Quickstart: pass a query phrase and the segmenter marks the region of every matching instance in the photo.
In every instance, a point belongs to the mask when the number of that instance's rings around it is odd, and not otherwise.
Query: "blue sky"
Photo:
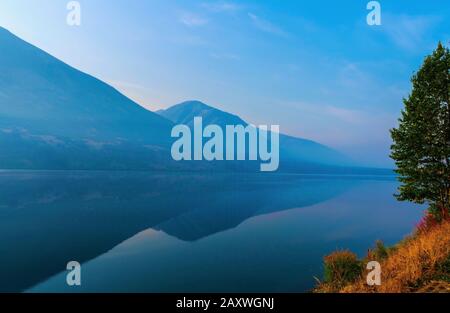
[[[425,55],[429,54],[440,40],[447,44],[450,39],[450,5],[447,0],[381,0],[382,26],[369,26],[366,22],[368,0],[336,1],[271,1],[115,0],[80,0],[82,23],[80,27],[69,27],[66,22],[66,0],[0,0],[0,25],[75,67],[108,82],[139,103],[153,110],[164,108],[187,99],[197,99],[224,110],[237,114],[253,124],[279,124],[282,132],[315,140],[341,150],[360,162],[381,166],[393,165],[388,157],[390,144],[389,129],[395,125],[402,106],[402,99],[410,90],[410,76],[420,65]]]

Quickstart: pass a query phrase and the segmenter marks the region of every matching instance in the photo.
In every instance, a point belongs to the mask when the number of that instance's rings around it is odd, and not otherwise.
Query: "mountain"
[[[156,113],[149,111],[128,98],[107,84],[70,66],[0,27],[0,169],[115,170],[164,170],[253,171],[259,169],[260,161],[209,162],[203,161],[175,162],[170,155],[171,145],[174,140],[170,135],[174,124],[182,123],[192,125],[194,116],[203,116],[204,124],[233,125],[248,124],[237,116],[216,109],[198,101],[188,101]],[[312,141],[280,135],[280,170],[298,172],[348,172],[352,162],[332,149]]]
[[[207,105],[199,101],[187,101],[173,106],[165,110],[160,110],[156,112],[160,115],[170,120],[176,124],[184,124],[192,127],[194,118],[195,117],[201,116],[205,125],[211,124],[215,124],[223,127],[227,125],[249,125],[238,116],[220,110]]]
[[[77,70],[15,36],[7,30],[0,28],[0,45],[1,49],[0,70],[0,168],[93,169],[145,169],[165,167],[170,160],[170,132],[173,125],[170,121],[145,109],[100,80]]]
[[[281,163],[280,167],[285,170],[312,169],[322,168],[332,166],[349,166],[353,163],[350,159],[338,152],[328,147],[313,141],[280,134],[280,155]],[[188,101],[175,105],[165,110],[155,112],[177,124],[185,124],[193,128],[193,123],[194,117],[202,116],[204,125],[213,124],[219,125],[224,129],[226,125],[239,125],[248,126],[247,122],[237,116],[217,109],[199,101]]]

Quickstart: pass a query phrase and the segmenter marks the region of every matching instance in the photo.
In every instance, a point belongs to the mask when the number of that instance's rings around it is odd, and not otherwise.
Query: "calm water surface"
[[[160,174],[140,172],[7,172],[0,172],[0,291],[64,292],[303,292],[311,289],[315,282],[314,276],[322,278],[322,257],[335,249],[348,248],[362,256],[378,238],[390,245],[403,238],[420,219],[422,208],[411,204],[397,202],[393,196],[398,185],[394,177],[369,176],[279,175],[256,174],[246,175],[229,174]],[[82,263],[82,287],[66,286],[66,264],[73,260]]]

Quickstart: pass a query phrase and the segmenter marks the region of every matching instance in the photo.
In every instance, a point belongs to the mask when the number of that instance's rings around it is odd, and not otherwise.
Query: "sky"
[[[81,26],[69,26],[66,21],[68,12],[66,0],[0,0],[0,24],[15,34],[67,63],[112,85],[140,104],[153,111],[187,100],[200,100],[215,107],[238,115],[254,125],[278,124],[282,133],[317,141],[344,152],[358,162],[369,165],[385,167],[394,165],[389,158],[390,137],[389,129],[396,126],[403,105],[402,98],[407,97],[411,89],[410,77],[420,66],[425,56],[433,51],[439,40],[448,45],[450,40],[450,3],[446,0],[381,0],[381,25],[367,25],[368,0],[335,1],[327,0],[308,1],[292,0],[239,1],[173,0],[80,0],[81,14]]]

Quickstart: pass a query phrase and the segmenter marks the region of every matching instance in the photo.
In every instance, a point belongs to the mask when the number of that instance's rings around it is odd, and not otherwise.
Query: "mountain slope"
[[[155,112],[177,124],[185,124],[192,127],[194,118],[195,117],[201,116],[204,124],[215,124],[220,126],[233,125],[247,125],[247,123],[237,116],[217,109],[207,105],[199,101],[187,101],[173,106],[165,110],[160,110]]]
[[[0,27],[0,169],[43,169],[148,170],[152,169],[165,170],[215,170],[252,171],[259,170],[260,161],[246,162],[175,162],[170,155],[171,144],[175,140],[170,136],[173,125],[181,123],[192,125],[194,116],[202,116],[205,124],[231,125],[248,124],[237,116],[213,108],[197,101],[186,102],[156,113],[148,111],[105,83],[66,64]],[[332,149],[312,141],[280,135],[280,171],[308,172],[335,171],[336,166],[348,166],[352,165],[348,159]]]
[[[115,89],[95,78],[79,71],[58,60],[50,55],[25,42],[3,29],[0,29],[0,45],[2,49],[2,54],[0,60],[0,88],[1,92],[0,113],[4,118],[28,120],[31,125],[44,129],[56,130],[61,134],[73,134],[75,129],[76,136],[101,137],[126,133],[138,139],[150,139],[160,140],[161,135],[156,132],[143,132],[152,128],[159,131],[166,130],[171,127],[171,123],[157,115],[143,108],[121,94]],[[90,128],[95,121],[95,130]]]
[[[143,108],[108,85],[93,77],[75,69],[21,39],[0,27],[0,44],[1,49],[0,70],[0,168],[59,168],[63,169],[106,168],[159,168],[169,162],[170,134],[172,123],[166,119]]]
[[[292,169],[309,166],[315,168],[318,166],[347,166],[351,165],[351,161],[346,157],[338,152],[328,147],[312,141],[280,134],[280,157],[284,164],[284,169]],[[223,128],[227,125],[241,125],[246,126],[249,124],[237,116],[217,109],[198,101],[188,101],[173,106],[165,110],[156,111],[157,113],[177,124],[185,124],[192,127],[194,117],[202,116],[204,125],[213,124],[219,125]]]

